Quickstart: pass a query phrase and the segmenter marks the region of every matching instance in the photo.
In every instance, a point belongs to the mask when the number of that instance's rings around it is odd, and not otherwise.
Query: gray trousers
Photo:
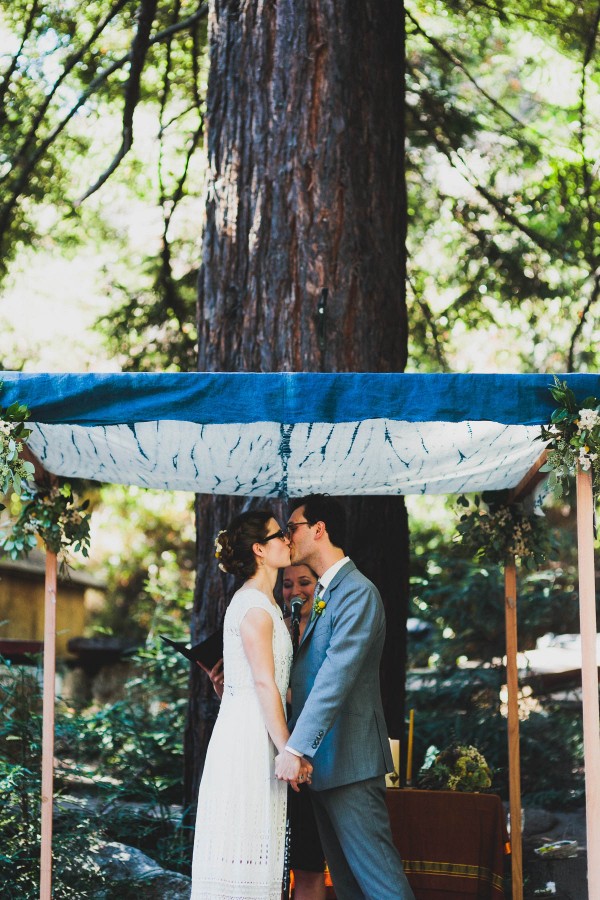
[[[401,859],[393,843],[385,798],[385,776],[377,777],[327,790],[310,792],[321,839],[338,900],[416,900],[404,873]]]

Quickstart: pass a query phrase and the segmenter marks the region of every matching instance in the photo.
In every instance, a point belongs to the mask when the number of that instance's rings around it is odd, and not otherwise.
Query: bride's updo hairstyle
[[[249,511],[241,514],[232,520],[227,529],[219,533],[215,542],[217,549],[216,556],[219,561],[219,567],[227,573],[246,579],[250,578],[256,573],[257,563],[252,547],[255,543],[264,541],[267,536],[267,524],[274,516],[272,510],[261,510],[259,511]]]

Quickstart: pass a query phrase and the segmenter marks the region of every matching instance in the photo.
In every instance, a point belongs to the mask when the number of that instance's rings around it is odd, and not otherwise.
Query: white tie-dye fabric
[[[153,488],[246,496],[284,497],[324,491],[333,494],[442,494],[504,489],[516,486],[541,454],[538,426],[506,425],[493,422],[407,422],[378,418],[359,422],[283,424],[276,422],[205,425],[182,421],[163,420],[127,425],[92,426],[33,424],[28,445],[48,470],[58,475]]]

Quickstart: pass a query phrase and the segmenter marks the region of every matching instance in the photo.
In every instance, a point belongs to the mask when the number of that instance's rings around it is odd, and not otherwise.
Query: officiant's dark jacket
[[[356,567],[352,561],[348,561],[335,575],[322,597],[327,606],[307,625],[292,671],[292,715],[289,745],[314,761],[312,789],[319,791],[371,778],[392,771],[393,767],[380,693],[379,669],[385,636],[385,613],[378,590]]]

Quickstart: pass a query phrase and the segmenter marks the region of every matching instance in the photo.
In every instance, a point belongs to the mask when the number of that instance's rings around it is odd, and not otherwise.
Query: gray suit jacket
[[[336,574],[323,595],[327,607],[307,626],[291,673],[292,709],[290,746],[313,760],[312,789],[322,790],[360,781],[392,771],[393,767],[380,693],[379,669],[385,634],[385,615],[380,595],[375,586],[349,560]]]

